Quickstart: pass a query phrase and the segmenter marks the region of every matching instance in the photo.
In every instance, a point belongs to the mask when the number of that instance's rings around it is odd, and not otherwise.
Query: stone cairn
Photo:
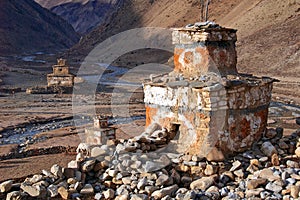
[[[94,125],[93,127],[89,127],[85,129],[85,134],[86,140],[88,144],[92,144],[99,145],[104,144],[108,141],[106,140],[112,140],[116,138],[116,128],[109,126],[107,117],[100,116],[96,116],[95,118],[94,116]]]

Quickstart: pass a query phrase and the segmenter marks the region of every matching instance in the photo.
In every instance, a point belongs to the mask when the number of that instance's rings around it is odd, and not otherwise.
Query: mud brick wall
[[[227,29],[224,28],[220,29],[207,29],[203,30],[183,29],[175,29],[173,32],[173,44],[175,44],[174,59],[175,68],[175,72],[182,73],[186,78],[193,77],[198,77],[208,72],[215,72],[221,75],[233,74],[237,74],[236,66],[237,60],[237,54],[235,48],[235,43],[237,39],[236,34],[236,30],[232,29]]]
[[[47,78],[48,86],[59,86],[68,87],[73,86],[74,82],[74,76],[71,75],[67,76],[58,76],[51,74],[52,75],[48,75]]]
[[[213,153],[212,159],[218,159],[219,155],[229,156],[237,152],[241,152],[251,147],[263,134],[267,125],[268,109],[271,97],[273,79],[266,77],[259,78],[251,75],[244,75],[238,74],[236,67],[237,59],[237,54],[235,49],[236,35],[236,30],[224,28],[219,26],[213,26],[209,28],[193,27],[174,29],[172,39],[175,46],[174,55],[174,62],[175,68],[173,72],[169,74],[167,81],[151,79],[144,83],[144,89],[146,109],[146,125],[153,123],[157,123],[166,128],[177,131],[177,138],[171,143],[175,146],[173,149],[180,153],[187,153],[197,155],[204,157],[212,157],[208,155]]]
[[[87,143],[92,144],[106,144],[107,140],[111,140],[116,139],[116,132],[115,128],[97,129],[99,128],[86,128],[85,131],[85,139]]]
[[[257,86],[253,86],[245,85],[231,88],[227,91],[229,112],[227,121],[228,125],[225,131],[220,133],[220,140],[221,146],[227,146],[228,150],[233,151],[237,149],[241,151],[251,147],[252,144],[260,138],[267,124],[268,112],[268,108],[271,100],[271,96],[273,84],[271,83],[263,83]]]
[[[56,75],[68,75],[69,73],[69,68],[66,66],[59,66],[55,65],[54,67],[53,65],[53,74]]]
[[[268,108],[271,98],[272,83],[262,83],[254,87],[246,84],[236,87],[226,88],[220,83],[201,88],[195,88],[186,86],[168,87],[150,83],[144,85],[145,100],[146,106],[146,124],[148,125],[154,122],[158,123],[167,128],[172,130],[174,125],[179,127],[180,134],[177,139],[177,151],[181,153],[187,153],[199,155],[205,157],[213,147],[221,151],[226,153],[226,155],[230,155],[236,152],[240,152],[250,147],[256,141],[260,138],[266,126],[268,114]]]
[[[47,77],[48,87],[52,86],[67,87],[72,87],[74,84],[74,75],[70,73],[69,72],[69,68],[66,64],[66,60],[62,59],[58,59],[57,61],[57,65],[53,65],[52,67],[53,69],[53,73],[47,75]]]

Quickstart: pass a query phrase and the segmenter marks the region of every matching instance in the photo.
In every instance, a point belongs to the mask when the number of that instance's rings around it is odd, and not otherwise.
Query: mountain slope
[[[224,19],[220,21],[227,26],[238,28],[239,32],[238,55],[240,71],[249,72],[257,74],[268,74],[274,76],[292,76],[296,71],[300,72],[300,61],[299,57],[300,53],[300,11],[300,1],[260,0],[256,0],[250,5],[246,6],[245,4],[249,4],[246,0],[241,3],[242,6],[237,7]]]
[[[67,3],[73,2],[78,3],[78,2],[80,3],[84,3],[89,0],[34,0],[38,3],[45,8],[50,9],[56,6]]]
[[[111,16],[118,10],[118,8],[122,6],[124,0],[35,0],[36,2],[60,16],[71,24],[75,30],[77,32],[83,35],[89,32],[94,28],[101,25],[107,21],[109,21]]]
[[[299,73],[300,61],[299,57],[300,25],[300,4],[299,0],[291,0],[287,1],[275,0],[214,0],[210,6],[210,10],[209,19],[215,21],[221,25],[238,29],[238,52],[239,60],[238,64],[240,71],[249,73],[271,75],[276,76],[281,75],[294,75],[296,69]],[[126,0],[123,7],[106,26],[100,26],[85,37],[68,52],[71,58],[73,55],[80,56],[85,55],[93,49],[96,44],[113,35],[126,30],[138,27],[179,27],[198,21],[200,13],[200,4],[198,0],[189,0],[185,1],[179,0],[156,0],[152,1],[146,0]]]
[[[101,25],[106,22],[110,20],[110,16],[116,11],[117,11],[118,7],[122,4],[123,0],[98,0],[94,1],[89,1],[83,4],[79,2],[72,2],[59,5],[52,8],[50,10],[63,18],[70,23],[77,32],[81,34],[85,34],[89,32],[94,28],[99,25]]]
[[[68,48],[78,41],[79,37],[77,33],[75,33],[73,28],[64,20],[41,6],[32,0],[6,0],[0,2],[0,55],[6,55],[26,53],[41,51],[52,52]]]
[[[120,10],[111,17],[112,20],[96,28],[91,32],[82,38],[79,43],[74,46],[71,50],[67,52],[69,58],[82,58],[88,54],[96,45],[113,35],[131,29],[139,27],[163,27],[167,28],[184,26],[189,23],[193,23],[199,19],[200,15],[200,7],[199,0],[189,0],[187,1],[177,0],[124,0],[124,3]],[[232,0],[229,2],[225,2],[219,5],[214,0],[211,7],[212,9],[210,16],[212,20],[218,16],[222,16],[238,3],[240,0]],[[130,53],[131,62],[127,62],[126,59],[117,64],[123,65],[127,63],[142,63],[143,61],[140,62],[136,59],[143,59],[139,56],[142,54],[132,55],[135,53]],[[161,52],[155,54],[151,54],[153,58],[156,56],[162,56]]]

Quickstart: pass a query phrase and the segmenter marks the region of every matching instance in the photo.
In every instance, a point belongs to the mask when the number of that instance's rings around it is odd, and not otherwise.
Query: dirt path
[[[13,178],[19,178],[24,177],[35,174],[39,174],[44,169],[50,170],[51,166],[55,164],[58,164],[63,167],[67,167],[67,163],[75,158],[75,156],[73,155],[59,154],[52,154],[54,155],[38,156],[20,159],[12,159],[8,160],[0,161],[0,182]]]

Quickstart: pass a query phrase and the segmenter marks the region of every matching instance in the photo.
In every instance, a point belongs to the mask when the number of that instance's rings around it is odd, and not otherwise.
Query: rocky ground
[[[0,182],[3,183],[0,188],[4,192],[0,194],[0,199],[5,198],[7,194],[19,196],[29,199],[36,195],[44,199],[46,193],[58,199],[65,197],[78,197],[82,199],[121,198],[146,199],[150,196],[160,199],[170,197],[179,199],[214,198],[229,198],[234,199],[255,197],[259,199],[270,197],[280,199],[296,196],[298,188],[298,165],[297,149],[299,126],[295,122],[296,118],[300,116],[299,99],[296,92],[291,99],[291,90],[280,89],[282,85],[275,85],[275,93],[271,104],[268,124],[270,128],[274,128],[250,151],[229,159],[225,162],[210,162],[194,156],[180,155],[157,151],[153,152],[156,148],[160,149],[165,141],[155,145],[132,145],[130,154],[125,152],[117,158],[110,156],[115,150],[116,144],[104,145],[105,155],[68,164],[71,160],[75,160],[76,155],[75,150],[80,141],[85,126],[68,125],[63,127],[54,127],[53,120],[63,121],[73,117],[72,104],[72,96],[52,94],[42,95],[29,95],[25,93],[26,86],[45,85],[45,76],[49,70],[49,66],[32,64],[17,65],[4,71],[2,78],[6,84],[0,88],[8,88],[8,92],[1,92],[0,105],[0,127],[1,141],[5,140],[6,134],[9,130],[20,136],[31,129],[30,125],[45,126],[43,130],[15,144],[0,145]],[[106,91],[99,91],[95,99],[89,96],[82,95],[81,99],[84,106],[78,106],[81,113],[91,113],[95,107],[97,113],[112,116],[111,109],[111,89]],[[130,123],[115,123],[114,125],[118,130],[117,135],[118,139],[125,139],[132,138],[143,131],[145,121],[141,119]],[[142,92],[139,88],[130,98],[129,107],[130,116],[140,116],[145,115]],[[122,117],[123,104],[113,105],[119,112],[117,117]],[[141,170],[119,170],[124,165],[129,165]],[[12,92],[14,87],[21,88],[21,92]],[[125,90],[120,90],[120,94],[113,94],[122,98],[122,92],[129,92]],[[283,136],[281,139],[281,130],[277,127],[284,127]],[[141,152],[139,148],[149,152],[145,154]],[[287,80],[292,81],[298,86],[297,80]],[[159,168],[148,171],[154,166]],[[133,162],[128,161],[128,154]],[[25,80],[23,83],[17,80]],[[104,151],[98,149],[98,153]],[[128,140],[121,141],[122,144]],[[13,199],[10,195],[8,199]],[[46,126],[49,122],[50,127]],[[43,169],[51,172],[42,171]],[[24,77],[24,73],[28,75]]]
[[[157,126],[150,126],[142,135],[126,140],[109,141],[106,145],[94,146],[78,149],[76,159],[69,162],[67,168],[54,163],[50,170],[43,170],[38,174],[31,176],[20,182],[11,180],[0,183],[0,189],[4,198],[12,199],[58,197],[65,199],[88,199],[94,197],[94,199],[298,199],[300,190],[300,168],[299,164],[300,150],[300,129],[288,136],[283,136],[284,128],[269,129],[265,132],[264,137],[254,145],[252,149],[223,161],[211,162],[193,155],[185,155],[169,152],[164,148],[172,143],[172,134]],[[294,123],[300,126],[300,121],[298,117]]]
[[[80,141],[84,126],[48,127],[20,144],[9,144],[0,146],[1,151],[0,172],[1,176],[0,181],[0,198],[15,199],[21,198],[30,199],[51,197],[55,199],[67,198],[94,199],[220,199],[237,199],[241,198],[264,199],[270,198],[275,199],[297,199],[299,194],[299,187],[300,177],[298,140],[300,136],[299,123],[300,110],[298,106],[291,104],[291,100],[275,96],[269,110],[269,130],[263,139],[255,144],[253,149],[221,162],[211,162],[192,155],[183,155],[165,151],[163,148],[169,140],[166,134],[146,134],[145,138],[139,137],[129,140],[140,133],[144,123],[143,119],[127,124],[114,124],[118,128],[117,137],[117,142],[93,148],[91,152],[92,158],[86,158],[76,155],[75,150]],[[38,124],[42,122],[52,123],[54,118],[67,119],[73,115],[71,95],[28,95],[23,92],[12,94],[5,94],[0,98],[1,104],[1,118],[2,138],[8,130],[13,130],[20,134],[27,129],[28,124]],[[97,111],[111,116],[110,103],[111,93],[103,93],[99,92],[95,100],[87,96],[80,96],[85,105],[81,111],[87,113],[93,109],[95,104]],[[137,116],[145,114],[140,90],[131,98],[130,113]],[[113,105],[120,109],[123,105]],[[48,124],[40,124],[41,127]],[[298,119],[298,126],[295,120]]]
[[[0,143],[0,181],[11,179],[17,179],[40,172],[42,169],[51,167],[53,163],[67,164],[70,159],[70,154],[74,156],[74,151],[82,139],[80,134],[84,132],[84,127],[78,126],[68,123],[73,116],[72,105],[72,95],[59,95],[53,94],[33,95],[29,95],[25,93],[26,86],[45,85],[45,80],[36,77],[44,76],[47,71],[43,69],[43,65],[39,68],[31,69],[34,73],[23,79],[24,73],[19,68],[9,69],[4,74],[5,85],[0,87],[6,91],[0,93]],[[111,93],[100,92],[97,96],[97,104],[95,108],[97,111],[111,116],[110,106],[110,102]],[[123,138],[128,138],[133,136],[126,134],[128,128],[132,130],[133,126],[128,124],[121,124],[115,123],[115,127],[124,127],[117,132],[117,136]],[[84,97],[82,101],[87,104],[81,112],[86,112],[87,117],[92,116],[88,112],[94,108],[94,101],[89,97]],[[144,106],[139,103],[129,105],[131,114],[139,116],[142,115]],[[137,120],[136,122],[140,127],[144,126],[143,120]],[[12,92],[17,88],[21,88],[20,92]],[[16,80],[23,80],[27,83],[23,84]],[[63,126],[58,125],[57,123],[63,123]],[[51,161],[48,160],[49,157],[54,159]],[[89,123],[85,126],[91,126]]]

